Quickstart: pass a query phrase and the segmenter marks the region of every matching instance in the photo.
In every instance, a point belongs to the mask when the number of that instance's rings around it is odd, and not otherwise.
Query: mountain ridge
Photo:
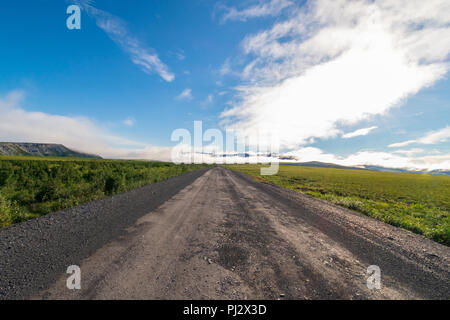
[[[101,156],[79,152],[68,148],[61,144],[47,143],[38,143],[16,142],[0,142],[0,155],[19,156],[26,156],[49,157],[53,156],[56,157],[67,157],[88,158],[92,158],[101,159]]]

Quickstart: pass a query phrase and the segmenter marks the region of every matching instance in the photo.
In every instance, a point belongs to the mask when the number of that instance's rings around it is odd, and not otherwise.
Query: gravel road
[[[0,230],[0,299],[450,299],[450,248],[436,243],[416,234],[391,226],[362,215],[286,189],[253,181],[249,176],[219,167],[194,172],[159,183]],[[66,286],[68,265],[78,265],[81,269],[81,290],[69,290]],[[379,266],[381,273],[381,290],[370,290],[367,286],[367,268],[371,265]]]

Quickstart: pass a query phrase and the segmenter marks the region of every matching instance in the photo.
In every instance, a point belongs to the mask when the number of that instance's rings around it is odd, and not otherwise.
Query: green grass
[[[0,228],[16,223],[81,204],[89,201],[109,196],[173,177],[205,167],[207,165],[176,165],[172,163],[141,161],[128,161],[76,158],[57,158],[18,156],[0,156]]]
[[[379,172],[375,171],[293,166],[280,166],[279,174],[271,176],[260,176],[260,165],[229,165],[225,167],[252,175],[256,180],[274,184],[310,195],[356,211],[385,222],[418,233],[443,244],[450,245],[450,177],[438,176],[423,174],[399,173]]]

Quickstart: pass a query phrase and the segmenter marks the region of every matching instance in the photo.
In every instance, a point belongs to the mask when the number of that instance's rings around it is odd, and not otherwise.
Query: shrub
[[[24,216],[21,212],[19,207],[14,203],[5,198],[1,193],[0,195],[0,227],[4,227],[24,220]]]

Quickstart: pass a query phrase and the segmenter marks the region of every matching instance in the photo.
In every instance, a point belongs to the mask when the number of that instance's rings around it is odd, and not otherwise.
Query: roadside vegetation
[[[421,174],[380,172],[374,171],[281,165],[278,175],[266,176],[260,176],[260,165],[226,165],[227,168],[246,173],[252,176],[258,181],[274,184],[310,195],[356,211],[385,222],[423,235],[445,245],[450,246],[450,177]]]
[[[177,165],[172,163],[141,161],[129,161],[65,158],[20,157],[0,156],[0,227],[4,227],[49,213],[78,205],[87,202],[126,191],[173,177],[205,167],[206,165],[183,164]]]

